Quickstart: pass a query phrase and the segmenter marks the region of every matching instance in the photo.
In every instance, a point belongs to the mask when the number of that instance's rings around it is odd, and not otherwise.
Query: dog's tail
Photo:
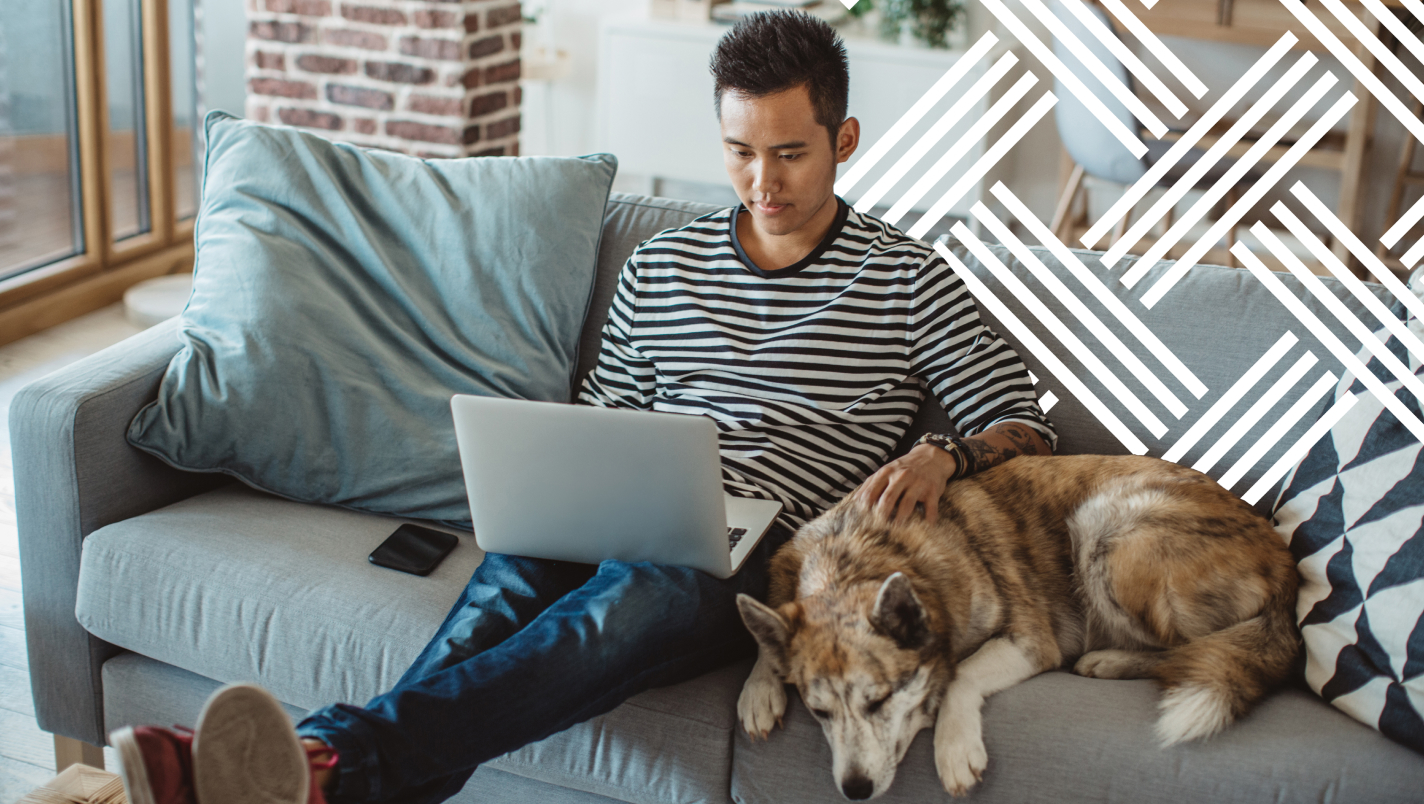
[[[1300,644],[1293,616],[1293,600],[1279,593],[1254,617],[1169,650],[1154,672],[1164,688],[1155,733],[1164,747],[1213,735],[1241,716],[1288,676]]]

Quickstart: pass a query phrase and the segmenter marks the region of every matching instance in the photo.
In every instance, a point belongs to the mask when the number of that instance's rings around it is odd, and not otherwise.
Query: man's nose
[[[773,160],[759,160],[754,172],[753,190],[762,193],[774,194],[780,190],[780,181],[778,167]]]

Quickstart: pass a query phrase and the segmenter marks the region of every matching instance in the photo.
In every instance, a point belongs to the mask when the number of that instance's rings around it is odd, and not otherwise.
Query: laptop
[[[780,502],[736,497],[723,491],[716,426],[704,417],[455,394],[450,403],[478,546],[488,552],[589,563],[610,559],[688,566],[724,579],[736,573],[782,509]]]

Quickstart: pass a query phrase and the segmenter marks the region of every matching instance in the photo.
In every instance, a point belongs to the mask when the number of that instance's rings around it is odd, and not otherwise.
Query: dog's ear
[[[903,573],[895,572],[883,583],[878,593],[870,618],[872,626],[896,641],[900,647],[913,650],[922,647],[930,636],[923,606],[915,595],[908,578]]]
[[[761,648],[769,657],[778,673],[785,673],[791,630],[787,621],[774,609],[745,594],[737,594],[737,604],[744,623]]]

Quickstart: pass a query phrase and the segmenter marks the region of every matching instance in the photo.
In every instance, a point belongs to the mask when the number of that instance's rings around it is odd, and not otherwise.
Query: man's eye
[[[782,154],[781,158],[789,161],[794,160],[800,158],[804,154]]]

